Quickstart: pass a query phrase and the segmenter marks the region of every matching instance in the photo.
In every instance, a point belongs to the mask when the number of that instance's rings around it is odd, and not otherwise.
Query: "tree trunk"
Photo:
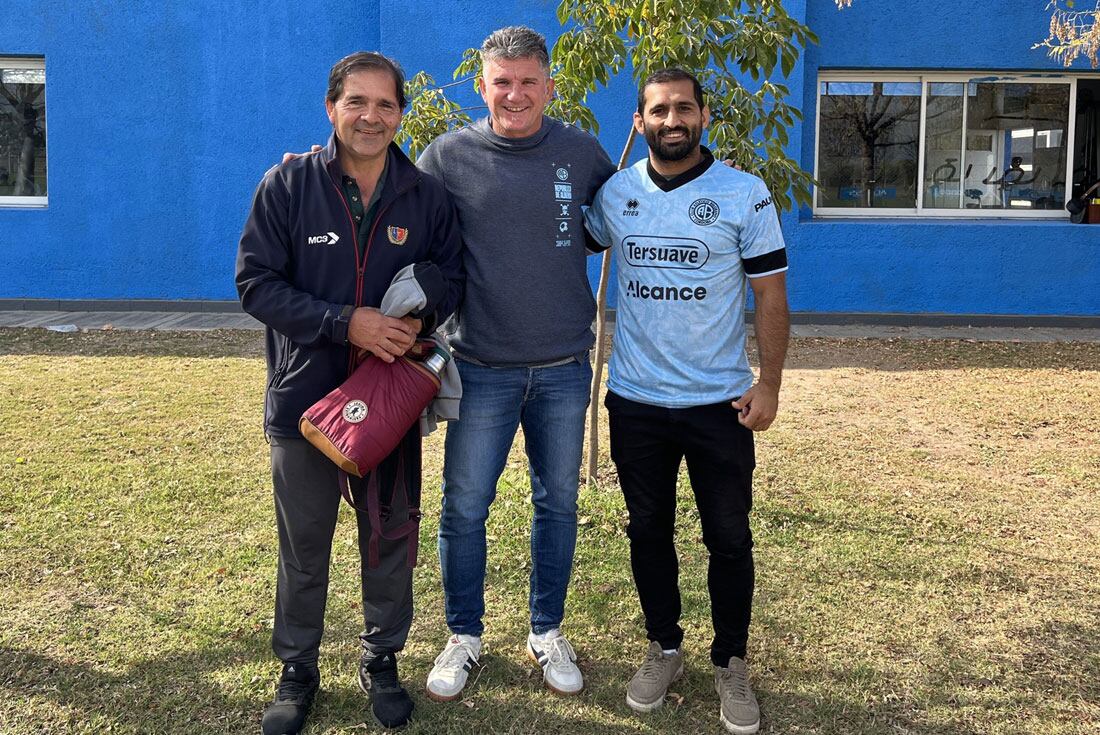
[[[35,192],[35,150],[37,119],[37,111],[29,101],[21,104],[22,109],[15,108],[22,113],[23,118],[21,122],[24,134],[14,179],[14,186],[13,193],[17,196],[33,196]]]
[[[26,135],[23,140],[14,179],[14,186],[13,193],[17,196],[33,196],[35,192],[34,176],[35,160],[34,136]]]
[[[597,478],[599,396],[602,383],[604,356],[604,347],[606,339],[606,321],[605,317],[607,292],[613,247],[609,247],[602,255],[601,270],[597,293],[596,340],[592,382],[590,393],[589,418],[587,442],[587,460],[585,478],[586,483],[595,483]],[[635,131],[632,125],[618,164],[618,171],[626,167],[635,136]]]

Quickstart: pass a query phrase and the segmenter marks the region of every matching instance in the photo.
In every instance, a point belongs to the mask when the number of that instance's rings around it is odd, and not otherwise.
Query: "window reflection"
[[[5,68],[0,59],[0,198],[7,196],[47,196],[46,171],[45,73],[43,69]]]
[[[927,208],[940,208],[957,209],[962,206],[960,185],[967,172],[963,170],[962,157],[962,139],[964,104],[963,92],[964,84],[960,83],[929,83],[926,107],[925,165],[923,205]]]
[[[921,95],[919,82],[822,82],[821,90],[818,205],[828,207],[913,208],[916,200],[916,176]]]
[[[966,158],[970,175],[965,178],[964,199],[966,208],[1060,210],[1064,207],[1066,158],[1065,132],[1068,128],[1069,84],[972,82],[968,85],[967,142]]]
[[[890,208],[915,210],[919,177],[923,210],[989,209],[1000,210],[1062,211],[1065,203],[1070,83],[990,78],[924,82],[925,102],[922,120],[921,82],[860,81],[820,82],[817,206],[827,208]]]

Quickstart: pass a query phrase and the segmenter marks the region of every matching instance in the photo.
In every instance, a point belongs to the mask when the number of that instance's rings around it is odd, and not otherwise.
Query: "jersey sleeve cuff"
[[[743,259],[743,267],[746,274],[750,278],[768,275],[786,270],[788,265],[785,247],[760,255]]]

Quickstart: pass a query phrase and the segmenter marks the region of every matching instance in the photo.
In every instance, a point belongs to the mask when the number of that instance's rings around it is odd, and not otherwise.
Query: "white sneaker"
[[[470,672],[477,664],[481,649],[481,637],[466,635],[454,634],[449,639],[444,649],[435,660],[434,665],[428,676],[426,688],[429,698],[441,702],[452,701],[458,698],[467,681]]]
[[[527,644],[527,655],[542,668],[546,687],[558,694],[569,695],[579,693],[583,688],[583,677],[576,664],[576,655],[571,645],[557,628],[542,634],[529,633]]]

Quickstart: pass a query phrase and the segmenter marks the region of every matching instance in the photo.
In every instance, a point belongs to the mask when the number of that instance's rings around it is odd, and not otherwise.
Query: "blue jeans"
[[[458,360],[463,392],[459,420],[449,423],[446,436],[442,511],[439,529],[439,548],[447,623],[453,633],[481,636],[483,628],[486,552],[485,521],[518,426],[523,426],[531,481],[534,510],[531,534],[530,621],[533,632],[543,633],[561,625],[575,548],[579,470],[592,370],[587,361],[542,368],[490,368]]]

